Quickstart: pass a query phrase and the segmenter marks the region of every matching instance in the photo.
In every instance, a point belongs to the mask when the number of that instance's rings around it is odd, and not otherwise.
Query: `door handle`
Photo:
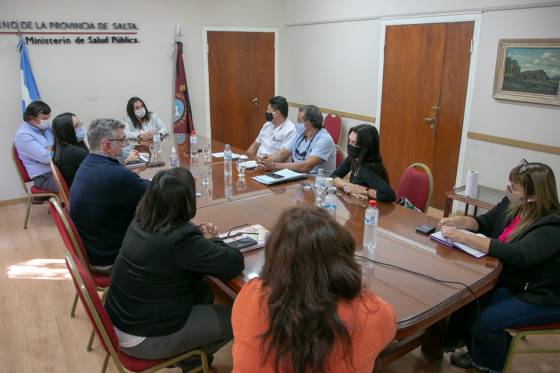
[[[426,121],[426,124],[433,126],[435,123],[435,118],[431,117],[427,117],[423,118],[423,119],[425,123]]]
[[[254,97],[251,101],[251,103],[255,104],[259,102],[259,101],[258,97]]]

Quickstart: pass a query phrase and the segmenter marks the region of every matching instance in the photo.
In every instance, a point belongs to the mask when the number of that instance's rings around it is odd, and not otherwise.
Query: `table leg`
[[[447,217],[450,215],[452,207],[453,200],[452,199],[447,197],[445,201],[445,203],[443,217]]]
[[[469,204],[467,203],[465,203],[465,210],[464,215],[467,216],[468,216],[468,212]]]
[[[433,325],[425,331],[423,337],[421,350],[424,355],[428,357],[433,359],[440,360],[443,358],[443,341],[445,336],[446,328],[447,324],[445,318]]]
[[[472,216],[477,216],[478,206],[475,206],[474,209],[474,215]]]

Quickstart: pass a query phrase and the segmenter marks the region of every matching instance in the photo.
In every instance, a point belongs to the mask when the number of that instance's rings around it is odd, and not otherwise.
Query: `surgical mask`
[[[273,114],[269,112],[265,112],[265,118],[267,122],[269,122],[273,120]]]
[[[132,150],[131,146],[130,144],[122,148],[122,153],[120,157],[118,157],[123,159],[123,162],[126,158],[127,159],[130,154]]]
[[[146,112],[145,108],[141,108],[143,109],[135,110],[134,112],[136,116],[136,117],[141,118],[143,118],[145,116]]]
[[[347,144],[347,152],[349,157],[350,155],[351,159],[356,159],[359,157],[360,153],[360,148],[351,144]]]
[[[75,129],[76,137],[78,142],[82,142],[84,140],[86,133],[84,128],[83,127],[79,127]]]
[[[51,122],[48,120],[40,120],[40,122],[36,127],[41,130],[44,130],[50,127],[51,126]]]
[[[509,189],[511,188],[506,188],[506,195],[511,204],[512,204],[517,207],[521,206],[525,204],[525,197],[520,197],[512,193],[513,192]]]
[[[306,129],[305,128],[304,122],[298,122],[295,124],[295,128],[297,132],[302,132]]]

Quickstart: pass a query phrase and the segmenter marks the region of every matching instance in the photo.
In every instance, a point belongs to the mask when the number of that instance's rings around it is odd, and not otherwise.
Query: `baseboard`
[[[0,206],[3,206],[16,204],[24,202],[27,200],[27,197],[21,197],[19,198],[4,200],[0,201]]]

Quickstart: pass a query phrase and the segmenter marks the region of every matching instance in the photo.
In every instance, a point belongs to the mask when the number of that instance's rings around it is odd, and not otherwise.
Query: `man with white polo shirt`
[[[256,139],[246,152],[251,155],[260,157],[276,153],[279,149],[289,141],[295,132],[295,125],[287,118],[288,114],[288,104],[285,98],[281,96],[274,96],[269,101],[268,107],[265,116],[266,120]]]

